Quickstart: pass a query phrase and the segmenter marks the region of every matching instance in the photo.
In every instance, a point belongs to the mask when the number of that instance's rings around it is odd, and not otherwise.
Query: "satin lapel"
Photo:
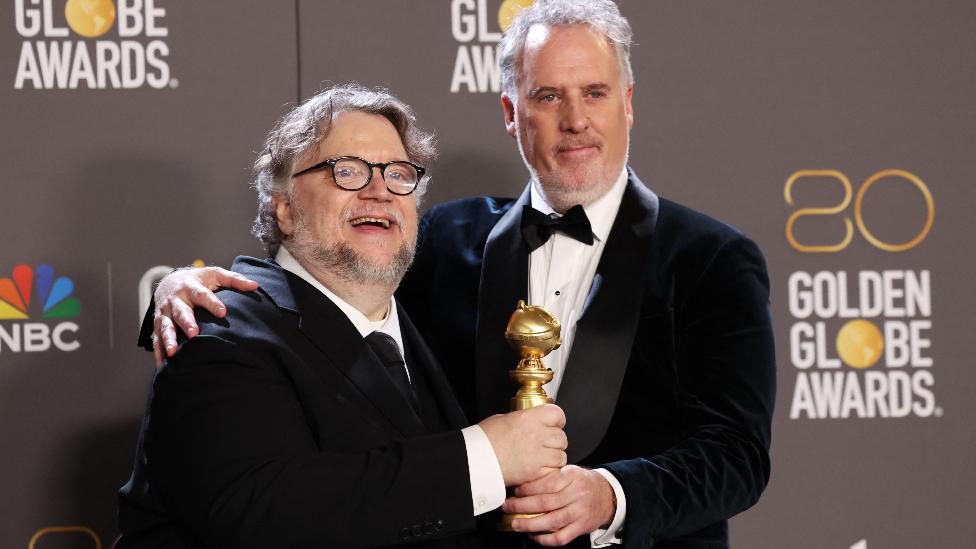
[[[658,197],[648,190],[631,171],[627,187],[603,252],[581,316],[577,323],[573,345],[559,390],[557,402],[567,414],[566,432],[569,442],[568,455],[570,463],[577,463],[594,451],[602,440],[614,412],[634,341],[649,263],[650,242],[657,219]]]
[[[449,424],[450,428],[462,428],[468,426],[469,424],[457,400],[445,375],[429,348],[423,340],[418,331],[403,308],[397,303],[401,334],[405,347],[410,349],[410,353],[415,358],[414,362],[407,364],[410,369],[422,369],[425,376],[430,386],[430,390]]]
[[[478,301],[478,316],[476,338],[476,386],[478,418],[470,418],[476,421],[492,414],[509,412],[509,401],[518,387],[509,379],[507,372],[517,365],[518,357],[505,340],[504,333],[509,319],[519,299],[528,300],[528,252],[521,235],[520,222],[523,205],[531,203],[528,185],[522,195],[500,219],[489,234],[483,256]]]
[[[327,358],[331,365],[310,361],[309,366],[321,375],[321,368],[333,367],[343,374],[364,397],[374,407],[405,437],[419,436],[427,433],[427,429],[396,387],[379,360],[347,317],[326,297],[302,279],[290,273],[286,274],[300,314],[299,329],[311,343]],[[324,380],[328,381],[328,376],[323,376]]]

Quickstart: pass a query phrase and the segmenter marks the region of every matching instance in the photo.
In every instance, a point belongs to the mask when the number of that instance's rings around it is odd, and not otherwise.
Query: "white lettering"
[[[496,32],[489,32],[487,29],[488,18],[486,0],[479,0],[478,7],[479,31],[479,40],[483,42],[497,42],[501,39],[501,34]]]
[[[812,366],[816,360],[816,350],[813,342],[808,340],[814,336],[814,329],[809,323],[803,322],[797,322],[792,327],[790,333],[790,345],[791,361],[795,368],[806,369]]]
[[[146,50],[146,57],[148,65],[158,72],[147,71],[146,78],[148,84],[152,87],[158,89],[166,87],[170,80],[169,65],[161,58],[168,56],[169,52],[167,44],[161,41],[157,40],[149,43]]]
[[[912,388],[914,393],[918,396],[920,401],[914,402],[912,407],[915,414],[920,417],[931,417],[935,412],[935,400],[933,392],[930,389],[935,383],[934,377],[931,371],[925,370],[915,371],[912,377]]]
[[[469,92],[476,92],[476,84],[467,46],[459,45],[450,88],[451,93],[458,93],[462,85],[466,86]]]
[[[48,350],[50,347],[50,331],[47,325],[40,323],[25,323],[23,327],[24,351],[29,352],[39,352]]]
[[[142,0],[119,0],[117,3],[117,21],[119,36],[123,38],[134,37],[142,33],[143,23],[142,13],[143,9],[143,4]]]
[[[166,10],[163,8],[155,8],[155,0],[146,0],[144,13],[145,17],[145,35],[148,37],[164,37],[168,36],[168,28],[157,25],[157,20],[166,17]]]
[[[53,329],[52,337],[55,347],[62,351],[70,352],[80,348],[80,342],[76,339],[69,341],[64,338],[64,333],[69,331],[75,334],[79,331],[79,326],[73,322],[61,322]]]
[[[121,87],[121,83],[119,75],[120,51],[118,44],[114,42],[106,41],[98,41],[96,44],[96,56],[98,68],[98,88],[105,89],[111,82],[111,87],[116,89]]]
[[[54,25],[53,18],[54,10],[52,4],[52,0],[44,0],[43,16],[44,20],[44,33],[46,37],[64,37],[68,36],[68,29],[65,27],[58,27]]]
[[[138,88],[145,80],[145,58],[142,44],[134,41],[122,41],[121,46],[122,62],[121,69],[122,87],[127,89]]]
[[[96,88],[96,78],[85,42],[78,41],[76,45],[74,59],[72,65],[68,87],[75,90],[78,86],[79,80],[84,79],[89,89]]]
[[[22,46],[14,85],[15,89],[22,89],[25,81],[28,80],[33,84],[34,89],[38,89],[42,87],[41,77],[33,49],[30,42],[24,41]]]
[[[795,318],[802,319],[809,317],[813,311],[813,304],[811,288],[812,284],[812,279],[808,273],[803,271],[796,271],[790,275],[788,280],[789,294],[789,306],[791,313]]]
[[[818,417],[814,405],[807,372],[799,372],[795,381],[794,392],[790,412],[790,419],[798,419],[802,413],[805,413],[807,418],[814,418]]]
[[[931,320],[913,320],[909,322],[909,339],[911,347],[911,366],[916,367],[931,367],[933,363],[932,357],[922,356],[922,350],[932,347],[930,339],[922,337],[922,331],[931,329]]]
[[[885,343],[884,348],[886,365],[890,368],[899,368],[908,365],[910,359],[909,336],[909,331],[905,322],[899,321],[888,321],[884,323],[884,339]]]
[[[55,87],[64,88],[68,80],[72,47],[72,42],[66,41],[62,42],[36,42],[38,59],[44,87],[48,89]]]
[[[475,23],[476,16],[472,13],[461,13],[462,8],[472,12],[475,8],[475,4],[474,0],[453,0],[451,7],[452,33],[453,38],[459,42],[469,42],[474,39],[476,32],[476,27]]]
[[[17,352],[21,352],[21,337],[20,324],[14,324],[10,326],[12,331],[8,332],[6,328],[0,323],[0,351],[1,353],[5,345],[10,351]]]
[[[931,296],[930,273],[927,269],[919,272],[906,271],[905,297],[909,316],[914,316],[917,314],[927,317],[931,316]]]
[[[859,287],[860,307],[862,318],[871,318],[880,316],[883,310],[882,289],[882,280],[880,274],[874,271],[861,271],[859,274]]]
[[[903,280],[905,275],[904,271],[885,270],[882,274],[884,285],[884,314],[889,317],[905,317],[905,309],[896,303],[904,297]]]
[[[27,38],[35,36],[39,33],[41,26],[40,11],[36,8],[27,8],[24,3],[24,0],[15,0],[15,27],[18,33],[23,37]],[[39,0],[31,0],[31,4],[37,4]]]

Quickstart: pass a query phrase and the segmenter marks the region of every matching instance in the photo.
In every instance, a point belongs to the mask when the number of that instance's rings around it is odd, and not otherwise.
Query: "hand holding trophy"
[[[511,411],[523,410],[555,402],[547,394],[542,386],[552,380],[553,372],[543,364],[542,358],[561,345],[561,327],[559,321],[543,307],[526,305],[525,300],[519,300],[506,328],[505,337],[511,347],[519,353],[520,360],[515,369],[509,371],[509,377],[519,384],[519,389],[511,400]],[[511,521],[516,518],[532,518],[540,514],[506,514],[502,514],[502,520],[497,529],[504,531],[512,531]]]

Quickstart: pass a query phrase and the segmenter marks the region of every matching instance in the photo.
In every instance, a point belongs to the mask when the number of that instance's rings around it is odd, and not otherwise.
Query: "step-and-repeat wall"
[[[975,537],[976,479],[971,456],[976,440],[972,338],[976,186],[976,4],[965,0],[620,1],[634,28],[635,114],[630,163],[657,193],[725,220],[755,238],[767,256],[771,273],[779,378],[770,485],[759,504],[732,521],[736,547],[832,549],[968,548]],[[343,1],[3,0],[0,4],[0,127],[3,131],[0,225],[0,547],[109,547],[116,538],[115,491],[127,478],[153,360],[134,345],[141,310],[154,280],[171,268],[194,263],[228,265],[236,254],[260,255],[261,247],[248,235],[255,202],[248,168],[268,128],[290,105],[333,81],[387,86],[416,108],[421,125],[438,133],[441,152],[427,204],[478,194],[515,195],[527,178],[513,140],[503,130],[496,62],[500,12],[531,0],[371,0]]]

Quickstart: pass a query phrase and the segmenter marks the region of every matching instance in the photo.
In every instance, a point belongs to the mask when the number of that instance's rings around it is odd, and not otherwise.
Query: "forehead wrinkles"
[[[520,55],[517,86],[526,91],[536,90],[540,88],[562,89],[567,88],[583,88],[595,86],[619,87],[626,90],[627,85],[620,68],[615,49],[607,37],[596,30],[587,26],[574,25],[551,27],[536,25],[530,29]]]

